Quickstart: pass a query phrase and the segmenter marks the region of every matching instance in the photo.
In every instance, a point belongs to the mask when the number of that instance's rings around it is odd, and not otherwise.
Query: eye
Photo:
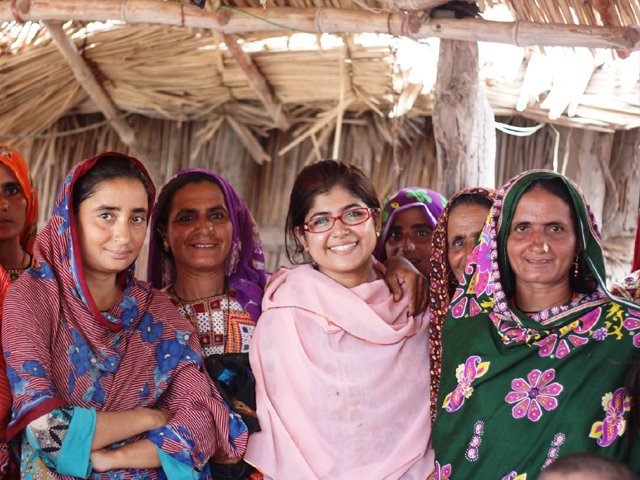
[[[111,213],[107,212],[104,212],[99,215],[99,217],[100,219],[105,220],[109,220],[113,219],[113,215]]]
[[[176,221],[179,223],[187,223],[193,220],[193,215],[188,214],[184,214],[176,218]]]
[[[394,230],[396,231],[391,231],[388,240],[389,240],[397,242],[402,241],[403,235],[402,231],[398,230]]]
[[[420,229],[416,231],[416,233],[417,237],[422,238],[426,238],[431,236],[432,234],[432,230],[428,229]]]
[[[131,218],[132,223],[137,224],[147,223],[146,222],[146,217],[142,215],[136,215]]]
[[[356,209],[345,212],[342,217],[346,220],[359,220],[366,216],[366,211],[363,209]]]
[[[14,196],[20,193],[21,191],[19,186],[17,185],[10,185],[5,188],[5,194],[8,196]]]
[[[526,225],[516,225],[514,229],[515,232],[522,233],[526,232],[528,230],[528,226]]]
[[[462,239],[456,239],[450,244],[450,248],[452,249],[456,249],[463,248],[465,244],[465,241]]]
[[[319,228],[327,226],[331,221],[330,217],[317,217],[311,221],[310,225],[314,228]]]
[[[549,230],[554,233],[558,233],[564,231],[564,228],[560,225],[551,225],[550,227],[549,225]]]
[[[210,215],[210,219],[220,221],[225,219],[226,217],[226,215],[222,212],[215,212]]]

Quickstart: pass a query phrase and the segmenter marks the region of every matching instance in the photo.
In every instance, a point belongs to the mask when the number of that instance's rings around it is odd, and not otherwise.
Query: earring
[[[305,252],[309,252],[309,248],[306,244],[303,248]]]
[[[170,250],[168,242],[165,240],[163,243],[163,249],[165,252],[169,252]]]
[[[574,263],[573,275],[574,277],[578,277],[579,275],[579,256],[576,256]]]

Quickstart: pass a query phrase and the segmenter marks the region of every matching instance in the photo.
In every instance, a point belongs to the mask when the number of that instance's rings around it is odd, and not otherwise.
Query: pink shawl
[[[425,479],[433,468],[433,453],[430,447],[428,334],[426,317],[407,317],[407,302],[395,302],[382,280],[348,289],[310,267],[303,266],[292,270],[282,270],[268,284],[263,301],[263,312],[252,340],[250,359],[256,382],[257,410],[262,431],[251,435],[245,459],[269,477],[277,479],[391,479],[408,478]]]

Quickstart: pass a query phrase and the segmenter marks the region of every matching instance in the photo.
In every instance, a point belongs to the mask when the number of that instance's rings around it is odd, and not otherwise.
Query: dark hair
[[[155,239],[159,246],[163,243],[162,233],[167,231],[168,219],[172,206],[173,199],[177,191],[190,184],[197,184],[205,182],[211,183],[220,187],[219,183],[213,176],[200,172],[190,172],[175,178],[167,183],[162,189],[159,195],[154,209],[155,223],[155,229],[151,234],[155,236]]]
[[[540,480],[544,480],[547,473],[565,474],[576,473],[597,473],[599,478],[606,480],[631,480],[640,478],[626,465],[621,462],[594,453],[582,452],[569,454],[558,459],[549,465],[540,475]]]
[[[450,204],[449,209],[449,215],[457,207],[461,205],[479,205],[490,209],[493,204],[492,200],[478,193],[467,193],[459,196]]]
[[[84,175],[77,180],[73,187],[73,193],[72,204],[74,212],[77,213],[81,203],[94,194],[100,183],[121,178],[139,180],[143,185],[148,195],[152,194],[152,187],[149,180],[136,164],[129,158],[113,156],[102,156],[96,162]]]
[[[304,248],[295,234],[295,228],[303,225],[305,218],[312,206],[316,196],[327,193],[338,185],[363,201],[368,208],[380,208],[380,203],[374,186],[361,169],[353,165],[334,160],[323,160],[304,167],[298,174],[291,193],[285,228],[285,241],[287,256],[290,262],[296,264],[310,262],[310,258],[304,254]]]
[[[556,177],[551,179],[538,179],[530,183],[523,191],[523,195],[535,189],[541,189],[561,199],[568,205],[574,230],[579,248],[577,259],[577,269],[578,275],[574,275],[574,269],[570,272],[569,277],[571,290],[575,292],[588,294],[592,293],[596,290],[597,286],[595,279],[582,253],[583,249],[578,232],[578,218],[575,205],[568,188],[564,181],[560,178]]]

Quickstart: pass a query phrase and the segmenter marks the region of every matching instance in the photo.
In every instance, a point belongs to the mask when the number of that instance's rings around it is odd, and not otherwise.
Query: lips
[[[119,251],[107,249],[107,251],[112,258],[119,260],[125,260],[129,258],[132,252],[128,250],[124,251]]]
[[[354,242],[346,243],[338,245],[328,247],[328,248],[332,253],[341,254],[347,254],[351,252],[355,249],[358,244],[357,240]]]

